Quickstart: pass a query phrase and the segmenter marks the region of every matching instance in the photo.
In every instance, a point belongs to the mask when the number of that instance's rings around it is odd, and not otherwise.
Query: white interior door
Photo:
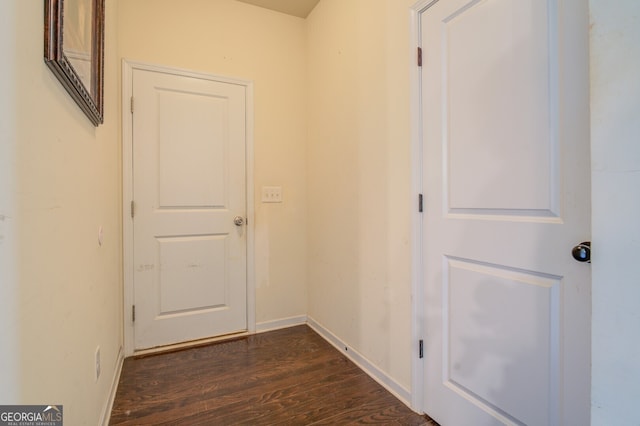
[[[521,425],[589,425],[590,385],[590,265],[572,259],[571,247],[590,238],[590,208],[588,94],[588,26],[587,3],[580,0],[436,0],[421,13],[424,192],[426,199],[423,237],[425,297],[425,412],[445,426],[510,424]]]
[[[247,330],[246,225],[245,128],[245,86],[190,76],[136,69],[132,75],[134,104],[133,127],[133,194],[135,213],[133,221],[134,249],[134,301],[135,307],[134,340],[136,350]]]

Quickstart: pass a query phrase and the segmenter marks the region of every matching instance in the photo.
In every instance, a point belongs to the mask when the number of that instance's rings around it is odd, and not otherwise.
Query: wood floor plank
[[[268,401],[250,401],[246,404],[238,405],[220,417],[224,424],[236,424],[248,418],[255,424],[273,424],[282,419],[298,424],[310,424],[318,419],[335,415],[355,405],[363,404],[370,398],[378,396],[382,392],[378,390],[370,390],[368,381],[359,376],[346,381],[308,391],[303,390],[305,386],[299,386],[298,391],[282,397]]]
[[[356,377],[362,374],[356,367],[346,367],[338,372],[333,372],[332,365],[325,364],[325,371],[332,372],[320,380],[317,380],[319,371],[316,369],[309,372],[300,372],[294,376],[290,374],[276,377],[268,376],[263,380],[247,386],[241,381],[230,380],[226,386],[209,387],[205,385],[202,389],[194,390],[187,394],[176,394],[174,398],[168,400],[158,397],[150,404],[143,400],[137,413],[141,416],[153,416],[152,418],[162,418],[162,416],[178,415],[182,411],[191,414],[200,410],[208,412],[215,410],[226,412],[228,416],[240,411],[242,416],[248,405],[262,406],[272,401],[284,400],[300,392],[300,388],[310,391],[317,387],[328,386],[332,383],[339,383],[349,377]],[[162,413],[153,417],[155,412]],[[205,408],[199,409],[202,405],[203,403]]]
[[[110,425],[236,425],[240,424],[261,425],[364,424],[437,425],[432,420],[414,413],[356,366],[307,326],[299,326],[169,353],[125,360],[111,417]]]

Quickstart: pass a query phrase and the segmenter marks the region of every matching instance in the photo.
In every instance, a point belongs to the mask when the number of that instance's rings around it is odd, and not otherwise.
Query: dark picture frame
[[[65,10],[65,0],[45,0],[44,41],[44,61],[94,125],[98,126],[104,122],[104,109],[103,98],[104,84],[103,80],[104,72],[104,0],[66,0],[70,8],[68,14]],[[65,36],[70,40],[65,42]]]

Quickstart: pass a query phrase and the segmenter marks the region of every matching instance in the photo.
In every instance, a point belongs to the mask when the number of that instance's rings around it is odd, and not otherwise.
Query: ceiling
[[[238,1],[254,5],[275,11],[299,17],[305,19],[314,8],[320,0],[238,0]]]

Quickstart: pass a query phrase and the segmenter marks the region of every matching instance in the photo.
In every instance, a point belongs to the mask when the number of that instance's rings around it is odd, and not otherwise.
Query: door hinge
[[[134,100],[133,95],[130,100],[130,108],[132,115],[134,111]]]
[[[130,204],[130,211],[131,217],[133,220],[134,216],[134,201],[132,200]]]
[[[135,317],[136,319],[135,312],[135,305],[132,305],[132,322],[135,322]]]
[[[418,197],[418,209],[421,214],[423,211],[423,194],[419,194]]]
[[[422,339],[420,340],[419,341],[419,357],[421,360],[424,356],[424,344]]]
[[[419,47],[417,49],[417,63],[420,68],[422,65],[422,49],[423,48]]]

